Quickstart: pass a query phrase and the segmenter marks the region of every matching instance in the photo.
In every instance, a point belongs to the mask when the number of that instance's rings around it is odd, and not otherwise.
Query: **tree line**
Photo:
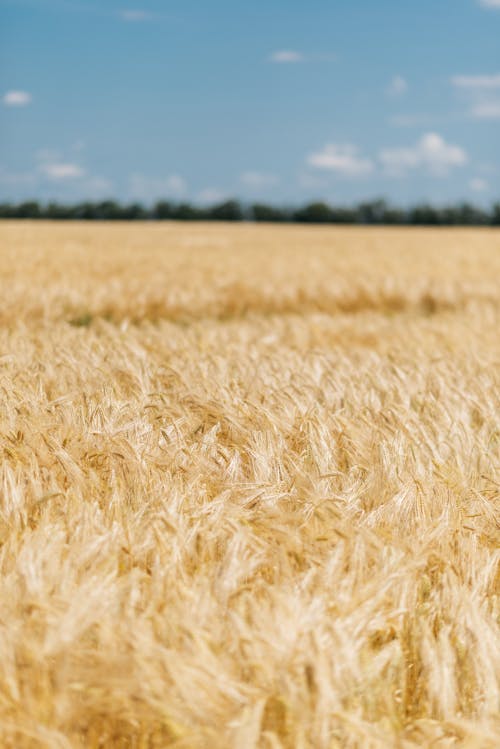
[[[424,203],[407,208],[394,207],[382,198],[349,207],[332,206],[324,202],[313,202],[301,207],[279,207],[263,203],[243,204],[236,200],[228,200],[205,208],[185,202],[178,203],[162,200],[149,207],[136,203],[124,204],[111,200],[96,202],[84,202],[71,205],[52,202],[42,204],[34,200],[17,203],[0,203],[0,218],[9,219],[90,220],[127,220],[240,221],[324,224],[453,226],[500,226],[500,202],[495,204],[489,209],[482,209],[468,203],[439,207]]]

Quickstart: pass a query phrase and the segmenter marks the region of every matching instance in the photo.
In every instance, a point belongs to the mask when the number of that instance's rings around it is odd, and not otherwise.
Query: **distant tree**
[[[256,203],[251,206],[250,211],[250,215],[253,220],[259,222],[279,222],[286,221],[290,218],[285,210],[264,204]]]
[[[94,205],[95,217],[99,220],[120,220],[123,216],[123,210],[119,204],[112,200],[106,200]]]
[[[74,209],[74,218],[81,220],[91,220],[95,218],[95,207],[93,203],[87,201],[76,205]]]
[[[386,225],[404,225],[407,221],[407,213],[402,209],[397,208],[390,206],[388,206],[383,216],[382,223]]]
[[[0,218],[4,219],[7,218],[13,218],[17,208],[8,203],[2,203],[0,206]]]
[[[455,226],[460,224],[460,218],[458,208],[459,207],[450,205],[443,208],[439,209],[439,223],[443,225],[451,226]]]
[[[438,207],[423,203],[407,209],[395,208],[382,199],[362,203],[353,207],[332,206],[320,201],[295,209],[290,209],[259,203],[244,208],[238,201],[230,200],[205,209],[188,203],[174,204],[167,201],[159,201],[151,208],[146,208],[138,203],[123,205],[113,200],[94,202],[88,201],[73,205],[61,204],[54,201],[44,205],[32,200],[14,204],[6,202],[0,204],[0,219],[32,219],[45,218],[53,220],[143,220],[150,219],[159,220],[168,219],[186,221],[207,220],[240,221],[246,218],[256,221],[280,222],[287,221],[303,223],[428,225],[433,226],[443,225],[500,226],[500,201],[493,205],[490,212],[465,202],[457,205]]]
[[[356,210],[356,222],[362,224],[381,224],[386,223],[389,207],[384,199],[378,199],[373,201],[361,203]]]
[[[410,209],[408,213],[408,223],[415,225],[441,225],[442,219],[439,209],[433,207],[427,204],[421,204]]]
[[[241,221],[244,217],[241,205],[236,200],[229,200],[213,206],[208,209],[207,214],[207,218],[211,220],[224,221]]]
[[[123,220],[143,220],[149,218],[150,214],[143,206],[137,203],[132,203],[134,204],[127,205],[120,208],[119,213],[119,217]]]
[[[155,205],[152,210],[152,219],[162,220],[171,219],[173,215],[173,207],[171,203],[167,201],[158,201]]]
[[[300,209],[295,210],[292,215],[294,221],[302,223],[327,223],[332,222],[333,216],[333,212],[329,205],[323,202],[314,202]]]
[[[41,213],[42,213],[42,217],[51,220],[63,220],[75,217],[74,216],[74,208],[60,204],[56,202],[50,202]]]
[[[186,221],[201,220],[207,217],[206,213],[204,210],[194,206],[188,203],[181,203],[174,208],[172,212],[172,218],[178,220]]]
[[[17,206],[16,212],[18,218],[36,219],[40,218],[42,213],[40,207],[39,203],[36,201],[28,201],[24,202]]]
[[[356,223],[356,209],[343,207],[334,207],[336,206],[330,208],[331,217],[330,219],[331,223],[340,224],[351,224]]]
[[[458,221],[459,225],[483,225],[488,223],[488,215],[482,210],[468,203],[462,203],[457,209]]]

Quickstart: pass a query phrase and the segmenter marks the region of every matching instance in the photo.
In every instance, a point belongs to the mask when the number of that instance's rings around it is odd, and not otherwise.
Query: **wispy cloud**
[[[124,9],[119,11],[118,15],[123,21],[132,22],[141,22],[151,20],[153,16],[153,14],[147,11],[139,9]]]
[[[42,174],[48,179],[54,181],[61,181],[78,179],[85,176],[85,171],[79,164],[68,162],[49,162],[39,166]]]
[[[271,53],[268,58],[269,62],[277,64],[317,63],[326,63],[336,61],[336,55],[329,53],[322,53],[306,54],[298,50],[286,49],[278,50]]]
[[[494,74],[468,75],[456,75],[451,78],[451,81],[454,86],[458,88],[463,88],[472,90],[496,89],[500,88],[500,73]]]
[[[390,82],[386,89],[386,93],[390,96],[397,97],[395,96],[400,96],[407,92],[408,88],[408,84],[406,80],[400,75],[395,75]]]
[[[467,153],[458,145],[447,143],[442,136],[436,133],[428,133],[422,136],[413,146],[382,149],[379,154],[379,159],[386,173],[391,176],[402,176],[413,170],[421,169],[435,176],[446,176],[452,168],[463,166],[468,160]]]
[[[129,195],[134,199],[148,201],[165,197],[170,198],[181,198],[185,196],[187,192],[187,184],[184,178],[176,174],[168,175],[164,177],[149,176],[141,174],[132,174],[129,180]]]
[[[479,0],[479,5],[486,8],[495,9],[495,8],[500,9],[500,0]]]
[[[500,73],[492,74],[466,75],[456,75],[451,78],[452,85],[465,97],[469,107],[468,116],[476,120],[500,120]]]
[[[205,204],[214,204],[222,202],[228,198],[227,194],[217,188],[213,187],[209,187],[204,189],[199,192],[197,198],[200,203]]]
[[[470,115],[473,119],[482,120],[500,120],[500,98],[498,99],[481,101],[473,105]]]
[[[254,188],[258,189],[275,186],[279,183],[279,178],[273,174],[256,171],[246,171],[240,175],[240,182],[250,188]]]
[[[15,195],[23,198],[28,197],[36,189],[39,195],[43,195],[51,199],[55,198],[68,199],[90,198],[95,199],[111,196],[115,187],[110,180],[103,176],[90,173],[84,166],[58,151],[50,149],[42,149],[35,154],[34,162],[31,170],[26,172],[13,172],[0,166],[0,192],[7,192],[9,200]],[[72,147],[72,151],[79,150]]]
[[[30,93],[22,90],[10,90],[5,93],[2,98],[3,104],[8,107],[21,107],[29,105],[32,101],[32,97]]]
[[[305,56],[300,52],[293,50],[278,50],[270,54],[269,60],[271,62],[281,64],[299,63],[305,61]]]
[[[82,190],[85,186],[87,193],[101,192],[110,189],[110,184],[104,184],[104,178],[89,174],[87,169],[75,159],[75,155],[81,151],[80,142],[77,142],[77,148],[71,148],[72,156],[65,155],[59,151],[51,149],[44,149],[40,150],[36,153],[37,169],[37,173],[44,179],[54,183],[77,183]]]
[[[85,179],[79,184],[80,192],[84,195],[92,199],[100,199],[112,197],[114,188],[113,182],[105,177],[97,176],[91,176],[87,179]]]
[[[489,188],[489,183],[483,178],[476,177],[470,180],[469,185],[470,189],[475,192],[486,192]]]
[[[64,157],[60,152],[50,149],[41,149],[36,154],[36,159],[38,163],[37,172],[47,180],[57,182],[76,180],[86,176],[86,170],[77,162]]]
[[[369,174],[375,169],[372,160],[361,156],[357,147],[351,144],[339,144],[329,143],[320,151],[310,154],[307,159],[307,163],[309,166],[317,169],[330,171],[346,177],[361,177]]]
[[[324,179],[317,176],[317,174],[312,174],[305,172],[298,175],[298,184],[302,189],[307,190],[322,190],[328,188],[328,181]]]

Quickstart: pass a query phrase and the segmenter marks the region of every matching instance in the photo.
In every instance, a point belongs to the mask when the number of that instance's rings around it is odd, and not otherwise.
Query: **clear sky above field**
[[[465,199],[487,204],[500,196],[500,0],[252,0],[173,0],[124,3],[118,0],[0,0],[0,200],[30,197],[68,200],[111,197],[149,202],[160,197],[210,203],[229,196],[275,203],[306,202],[319,198],[342,204],[381,195],[402,204],[422,199],[441,202]]]

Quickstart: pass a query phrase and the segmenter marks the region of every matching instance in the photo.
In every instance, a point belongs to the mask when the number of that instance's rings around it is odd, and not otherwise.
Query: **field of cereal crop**
[[[206,224],[104,224],[5,222],[0,224],[0,706],[0,745],[14,748],[339,749],[494,748],[500,745],[499,703],[500,293],[500,231],[357,228]]]

